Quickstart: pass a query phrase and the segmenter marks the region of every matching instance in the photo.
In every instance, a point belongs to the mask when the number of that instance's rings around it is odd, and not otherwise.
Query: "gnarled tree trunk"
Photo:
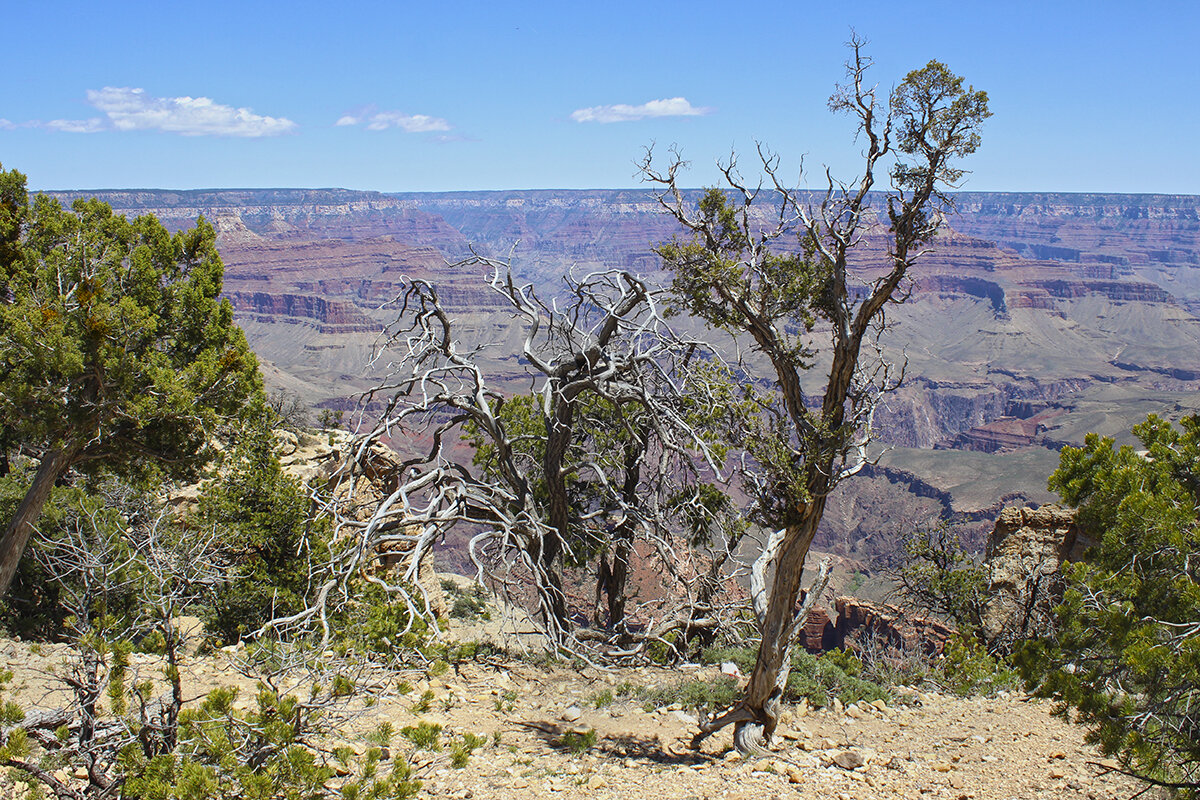
[[[825,499],[822,495],[806,506],[799,521],[788,528],[775,560],[773,577],[765,614],[760,622],[761,641],[755,665],[741,703],[751,717],[738,722],[735,728],[735,744],[740,752],[751,752],[759,749],[771,738],[778,724],[780,707],[790,672],[792,651],[796,641],[797,630],[805,620],[797,614],[806,557],[823,513]]]
[[[57,481],[73,463],[79,451],[77,445],[50,450],[44,455],[30,487],[7,526],[0,544],[0,597],[6,596],[19,564],[34,530],[35,525]]]

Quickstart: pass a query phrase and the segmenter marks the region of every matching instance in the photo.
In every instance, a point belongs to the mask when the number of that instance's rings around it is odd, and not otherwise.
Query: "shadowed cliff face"
[[[1045,480],[1063,443],[1080,441],[1089,428],[1116,435],[1150,410],[1178,417],[1200,403],[1200,197],[964,193],[958,198],[959,215],[915,270],[910,300],[889,310],[885,350],[892,361],[907,363],[905,387],[887,399],[876,418],[879,441],[890,446],[876,470],[849,483],[838,507],[855,511],[829,517],[821,541],[829,550],[868,555],[901,519],[908,527],[939,515],[978,519],[998,511],[1001,498],[1046,501]],[[60,197],[98,196],[125,214],[154,213],[171,228],[184,227],[201,214],[214,222],[227,269],[225,291],[271,382],[322,406],[348,408],[380,373],[366,366],[403,276],[433,281],[466,335],[491,345],[483,355],[503,391],[527,391],[530,384],[517,357],[520,329],[512,324],[481,273],[450,266],[471,251],[514,260],[515,269],[548,297],[560,290],[563,274],[609,268],[634,269],[664,280],[651,247],[681,234],[646,190],[468,192],[407,194],[279,189],[60,193]],[[884,239],[877,233],[863,237],[854,273],[864,286],[886,268]]]

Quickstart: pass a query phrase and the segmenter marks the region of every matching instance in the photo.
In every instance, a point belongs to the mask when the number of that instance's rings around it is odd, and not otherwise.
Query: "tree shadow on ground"
[[[551,749],[566,753],[588,752],[606,757],[638,760],[666,766],[682,766],[710,762],[718,759],[711,755],[691,750],[685,740],[663,742],[658,736],[616,735],[598,735],[593,744],[586,744],[586,732],[593,729],[586,726],[545,722],[520,722],[519,724],[533,731],[544,744]]]

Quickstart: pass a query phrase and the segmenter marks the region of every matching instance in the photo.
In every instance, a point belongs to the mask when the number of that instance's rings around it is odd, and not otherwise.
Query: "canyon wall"
[[[904,386],[884,399],[874,421],[882,460],[860,481],[851,483],[822,535],[833,550],[878,551],[900,525],[940,515],[994,515],[1005,496],[1045,499],[1045,474],[1037,474],[1063,443],[1079,441],[1090,426],[1122,431],[1149,410],[1162,409],[1178,417],[1200,404],[1200,197],[960,193],[957,215],[914,269],[907,303],[889,308],[882,352],[894,363],[906,365]],[[322,407],[349,408],[386,373],[387,355],[378,353],[380,331],[395,315],[394,303],[412,279],[433,283],[469,342],[484,346],[482,358],[501,392],[527,392],[532,384],[518,354],[521,329],[507,314],[484,269],[455,266],[472,251],[513,260],[514,270],[549,299],[561,290],[563,275],[598,269],[633,269],[665,282],[652,247],[682,233],[648,190],[384,193],[332,189],[142,190],[60,193],[58,197],[98,196],[125,214],[154,213],[173,229],[189,225],[201,214],[215,224],[226,269],[225,291],[271,383]],[[864,287],[887,268],[885,238],[877,227],[864,234],[851,269],[853,281]],[[699,323],[678,320],[694,334],[706,335]],[[979,480],[964,481],[964,470],[976,470]]]

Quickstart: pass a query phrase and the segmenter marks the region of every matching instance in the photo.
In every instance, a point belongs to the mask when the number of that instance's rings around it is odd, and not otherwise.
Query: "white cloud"
[[[571,113],[571,119],[579,123],[587,122],[610,123],[642,120],[649,118],[680,116],[697,116],[711,114],[715,109],[708,107],[693,107],[688,100],[681,97],[654,100],[636,106],[624,104],[606,105],[579,109]]]
[[[153,97],[140,88],[106,87],[100,90],[87,90],[87,97],[90,104],[106,115],[106,127],[119,131],[156,130],[188,136],[216,135],[246,137],[274,136],[289,132],[296,128],[296,124],[287,118],[258,115],[247,108],[235,108],[217,103],[208,97]],[[96,130],[91,125],[100,120],[72,121],[58,120],[56,129],[76,132]]]
[[[409,115],[396,111],[376,111],[372,107],[357,113],[345,114],[336,121],[335,126],[351,126],[365,124],[368,131],[381,131],[394,128],[410,133],[421,133],[453,130],[452,126],[444,119],[422,114]]]
[[[97,118],[90,118],[85,120],[74,120],[58,119],[39,124],[39,126],[55,131],[71,133],[96,133],[106,129],[104,120]]]
[[[9,120],[4,118],[0,118],[0,130],[15,130],[18,126]]]

